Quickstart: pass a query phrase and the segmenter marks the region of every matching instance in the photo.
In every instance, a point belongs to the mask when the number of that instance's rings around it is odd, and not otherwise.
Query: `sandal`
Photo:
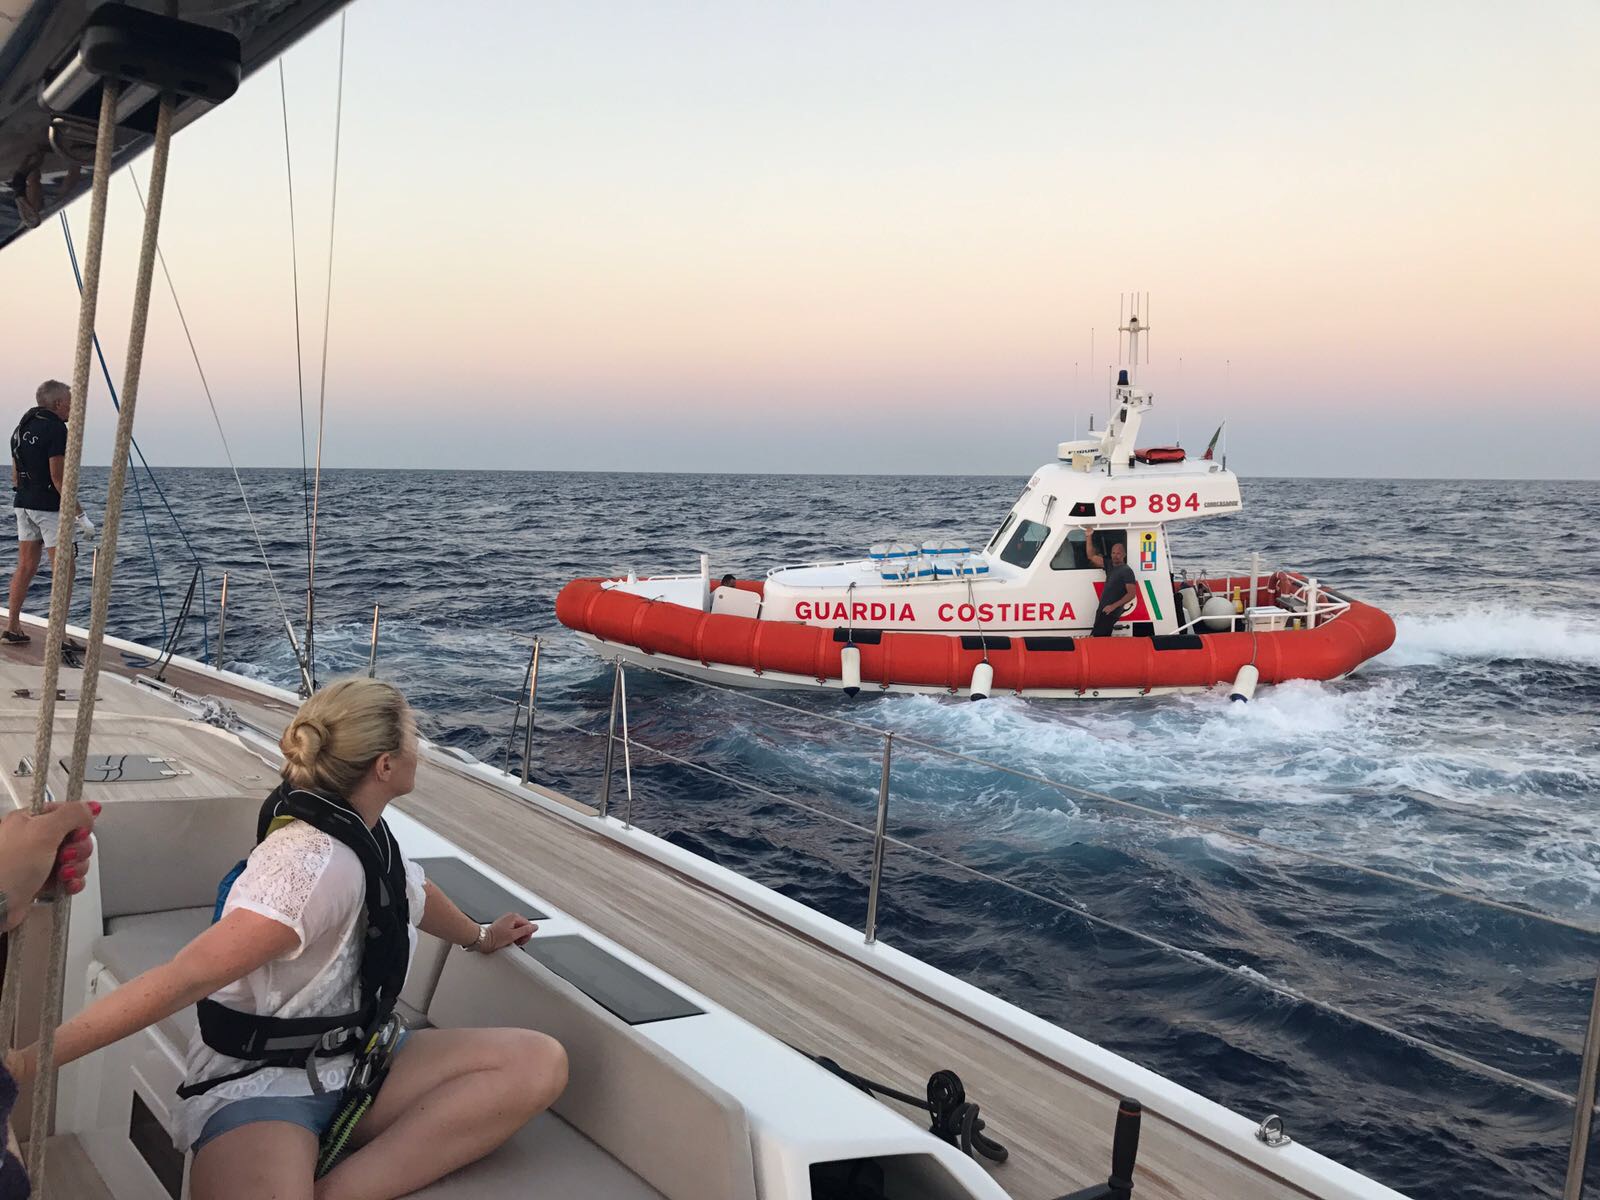
[[[0,642],[17,645],[29,643],[31,639],[26,633],[16,632],[8,630],[0,630]]]

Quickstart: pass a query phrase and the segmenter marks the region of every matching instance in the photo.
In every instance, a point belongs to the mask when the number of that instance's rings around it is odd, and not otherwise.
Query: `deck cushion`
[[[489,1156],[409,1195],[415,1200],[527,1200],[532,1197],[573,1198],[593,1197],[608,1200],[662,1200],[661,1194],[553,1113],[545,1113],[524,1127],[514,1138]]]
[[[523,952],[507,951],[487,957],[462,953],[449,955],[428,1012],[436,1027],[523,1027],[546,1032],[564,1044],[569,1060],[569,1083],[553,1110],[670,1200],[756,1200],[750,1133],[744,1110],[732,1097]],[[704,1015],[677,1018],[688,1021],[708,1020]]]
[[[209,925],[213,909],[208,906],[116,917],[107,922],[108,933],[97,942],[93,957],[114,974],[120,983],[126,983],[145,971],[169,961]],[[194,1006],[188,1006],[159,1023],[159,1028],[182,1055],[197,1027]]]

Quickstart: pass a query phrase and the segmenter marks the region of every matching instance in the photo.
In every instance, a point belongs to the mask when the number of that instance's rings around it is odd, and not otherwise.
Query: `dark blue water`
[[[858,824],[871,824],[881,740],[824,720],[831,713],[1297,848],[1600,926],[1600,616],[1594,591],[1600,484],[1269,480],[1246,482],[1246,512],[1179,533],[1173,549],[1180,565],[1226,570],[1260,550],[1268,563],[1303,568],[1396,614],[1395,649],[1349,681],[1270,688],[1246,709],[1213,695],[1097,704],[786,695],[801,715],[642,673],[630,676],[632,732],[640,741]],[[1153,820],[988,770],[901,749],[894,760],[891,832],[918,847],[1028,889],[1034,897],[904,849],[888,855],[881,938],[1251,1116],[1280,1112],[1295,1139],[1419,1198],[1558,1195],[1572,1108],[1456,1066],[1397,1038],[1261,985],[1276,984],[1565,1092],[1573,1091],[1600,940],[1575,931]],[[534,775],[584,796],[598,790],[602,744],[552,723],[604,728],[611,674],[554,623],[554,593],[576,574],[691,571],[705,550],[716,573],[858,554],[874,540],[988,536],[1024,479],[342,472],[325,475],[318,570],[320,674],[364,664],[372,604],[382,604],[381,664],[410,690],[429,734],[498,762],[533,633],[546,635]],[[865,914],[869,842],[853,829],[641,751],[634,760],[636,821],[859,928]],[[290,687],[295,674],[271,590],[228,473],[189,469],[160,475],[207,574],[212,609],[222,571],[231,572],[228,663]],[[282,592],[297,625],[303,612],[304,524],[299,472],[247,471],[245,479]],[[164,633],[138,513],[127,523],[112,630],[153,643]],[[169,522],[151,518],[169,615],[192,570]],[[201,654],[201,627],[191,620],[181,650]],[[1182,947],[1177,955],[1090,917]]]

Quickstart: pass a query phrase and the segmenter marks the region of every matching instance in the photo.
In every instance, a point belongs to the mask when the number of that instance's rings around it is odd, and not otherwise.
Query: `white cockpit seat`
[[[96,943],[94,958],[110,971],[120,983],[125,983],[143,972],[168,961],[210,924],[213,909],[208,906],[116,917],[107,922],[107,934]],[[158,1027],[181,1056],[198,1026],[192,1004],[161,1022]]]
[[[607,1200],[664,1200],[663,1195],[554,1113],[545,1113],[523,1128],[512,1140],[487,1157],[410,1195],[416,1200],[526,1200],[531,1197],[603,1197]]]
[[[429,1007],[429,1017],[437,1027],[524,1027],[546,1032],[564,1044],[569,1060],[569,1085],[553,1107],[555,1114],[637,1175],[665,1200],[756,1200],[751,1134],[744,1110],[734,1098],[523,952],[508,950],[486,958],[458,951],[450,953]],[[489,1172],[485,1179],[518,1179],[514,1173],[501,1174],[500,1155],[516,1157],[528,1152],[524,1134],[471,1170]],[[529,1189],[523,1181],[502,1191],[473,1189],[436,1194],[494,1200],[560,1193]],[[605,1191],[577,1189],[573,1195],[610,1195]]]

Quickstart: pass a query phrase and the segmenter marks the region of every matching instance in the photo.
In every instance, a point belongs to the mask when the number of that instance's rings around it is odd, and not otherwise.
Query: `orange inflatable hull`
[[[1135,691],[1206,688],[1233,682],[1242,666],[1255,663],[1261,683],[1339,678],[1390,647],[1396,634],[1392,619],[1378,608],[1352,600],[1349,609],[1314,629],[1147,637],[987,636],[987,645],[977,636],[830,628],[700,611],[603,587],[600,579],[578,579],[564,586],[556,601],[556,616],[568,628],[607,641],[708,666],[720,665],[808,678],[823,684],[841,679],[841,651],[852,642],[859,649],[861,684],[964,690],[985,657],[994,670],[993,692],[1067,691],[1088,695],[1102,690]],[[738,588],[761,593],[761,582],[739,581]]]

